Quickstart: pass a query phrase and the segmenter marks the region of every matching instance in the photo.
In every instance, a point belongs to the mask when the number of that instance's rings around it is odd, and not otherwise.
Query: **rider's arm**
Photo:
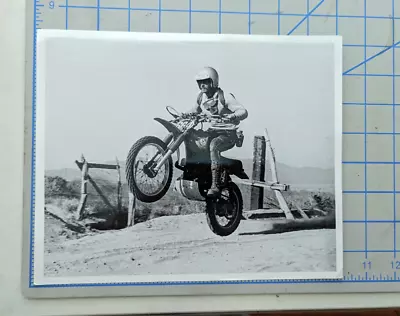
[[[229,110],[233,112],[236,118],[240,119],[238,120],[243,120],[247,118],[248,116],[248,112],[243,105],[236,100],[231,94],[226,94],[225,99],[226,104]]]

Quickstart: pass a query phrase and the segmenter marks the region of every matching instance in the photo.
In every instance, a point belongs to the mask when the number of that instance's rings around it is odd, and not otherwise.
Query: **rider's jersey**
[[[245,119],[248,115],[247,111],[236,99],[231,93],[225,95],[221,89],[220,89],[209,99],[205,93],[200,93],[197,100],[197,104],[193,112],[200,112],[204,113],[208,115],[216,115],[225,116],[223,115],[234,113],[237,119],[229,124],[228,123],[213,125],[211,127],[230,129],[234,129],[238,128],[241,120]]]

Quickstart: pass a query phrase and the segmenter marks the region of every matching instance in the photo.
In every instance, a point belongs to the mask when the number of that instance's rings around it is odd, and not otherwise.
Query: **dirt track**
[[[243,221],[236,234],[223,238],[214,235],[208,228],[204,214],[162,217],[118,231],[108,231],[87,235],[78,239],[73,236],[55,238],[46,233],[45,276],[71,276],[119,274],[140,274],[231,273],[256,272],[335,271],[335,230],[309,230],[270,235],[272,234],[258,234],[272,227],[268,221]],[[47,231],[58,232],[54,227],[57,220],[53,218],[47,221]]]

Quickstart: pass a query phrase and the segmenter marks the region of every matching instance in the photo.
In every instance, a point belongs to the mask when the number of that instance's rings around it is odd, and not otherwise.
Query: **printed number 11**
[[[371,261],[367,261],[369,262],[363,262],[364,269],[371,269],[371,264],[372,266]]]

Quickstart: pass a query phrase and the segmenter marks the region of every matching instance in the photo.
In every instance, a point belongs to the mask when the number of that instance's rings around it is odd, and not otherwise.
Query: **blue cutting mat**
[[[400,291],[400,229],[396,228],[400,220],[400,184],[398,180],[400,173],[400,123],[395,124],[400,115],[397,107],[400,103],[400,48],[400,1],[396,0],[93,0],[60,0],[50,1],[38,0],[32,4],[31,33],[34,41],[36,29],[45,28],[88,30],[217,33],[303,35],[342,35],[344,45],[343,146],[344,260],[345,278],[340,281],[271,281],[271,287],[265,290],[273,292],[277,284],[283,284],[287,292],[316,291]],[[35,85],[30,76],[28,84],[34,93]],[[35,50],[30,45],[31,57],[35,57]],[[35,68],[33,63],[31,70],[34,78]],[[362,283],[372,283],[370,288]]]

